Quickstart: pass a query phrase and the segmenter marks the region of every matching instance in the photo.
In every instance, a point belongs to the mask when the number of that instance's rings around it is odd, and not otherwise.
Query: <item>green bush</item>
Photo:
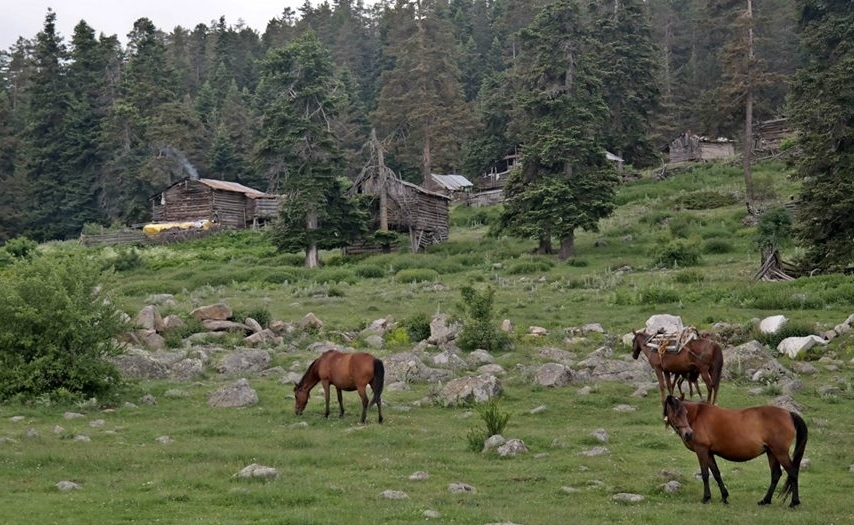
[[[680,205],[689,210],[705,210],[719,208],[737,204],[738,200],[735,195],[722,193],[710,190],[693,191],[686,195],[681,196],[674,200],[674,204]]]
[[[548,272],[553,266],[553,262],[543,259],[529,259],[527,260],[519,261],[514,263],[507,268],[507,273],[511,275],[534,274]]]
[[[675,282],[682,284],[694,284],[699,283],[705,280],[705,274],[697,270],[683,270],[677,273],[674,277]]]
[[[69,393],[82,398],[108,394],[120,384],[120,375],[115,366],[103,358],[122,352],[115,338],[126,328],[118,311],[106,298],[100,275],[85,257],[50,260],[46,257],[37,257],[30,260],[20,260],[0,275],[0,318],[5,320],[0,326],[0,399],[20,398],[25,399]]]
[[[314,276],[315,282],[322,284],[334,284],[341,283],[354,284],[358,282],[358,279],[353,271],[348,268],[320,268]]]
[[[654,265],[658,265],[668,267],[674,267],[693,266],[699,264],[701,259],[699,250],[695,242],[684,239],[674,239],[672,240],[655,243],[650,250]]]
[[[494,320],[493,308],[495,291],[491,286],[480,292],[469,286],[465,286],[461,288],[462,301],[457,305],[462,314],[463,325],[457,340],[459,347],[470,352],[476,349],[483,349],[489,351],[497,351],[509,349],[511,343],[508,334],[498,329]]]
[[[439,274],[436,270],[428,268],[412,268],[410,269],[404,269],[397,272],[394,277],[395,280],[401,283],[433,282],[438,280]]]
[[[15,258],[28,258],[39,247],[37,242],[26,237],[20,236],[6,241],[3,249]]]
[[[110,261],[112,268],[120,272],[132,270],[141,267],[143,264],[143,259],[139,250],[135,247],[116,247],[116,257]]]
[[[727,239],[714,238],[704,241],[702,250],[705,254],[714,254],[729,253],[733,251],[733,246]]]
[[[416,313],[403,321],[403,324],[411,341],[419,342],[428,339],[431,333],[430,322],[430,318],[426,314],[420,313]]]
[[[752,338],[771,348],[776,348],[781,341],[789,337],[804,337],[816,333],[816,328],[812,324],[801,322],[796,322],[790,320],[783,325],[778,332],[772,334],[764,333],[759,330],[758,326],[754,326],[750,333]]]
[[[378,265],[374,264],[360,264],[354,269],[355,275],[361,278],[380,278],[385,277],[386,273],[384,269]]]
[[[680,213],[673,217],[668,224],[668,228],[674,238],[689,238],[701,229],[705,224],[703,220],[696,217],[696,216],[686,213]]]

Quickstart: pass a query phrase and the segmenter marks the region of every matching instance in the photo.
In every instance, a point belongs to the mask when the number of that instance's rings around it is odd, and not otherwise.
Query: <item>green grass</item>
[[[725,507],[713,483],[711,505],[701,505],[702,483],[694,477],[698,461],[663,424],[656,392],[645,398],[631,397],[636,385],[596,382],[588,396],[577,385],[553,390],[531,385],[523,368],[542,361],[537,352],[542,345],[564,348],[564,329],[598,321],[614,337],[640,327],[652,313],[671,313],[702,329],[719,322],[748,327],[752,319],[783,313],[797,326],[834,327],[854,311],[854,280],[842,275],[807,278],[785,283],[763,283],[752,278],[760,263],[752,243],[754,228],[744,226],[743,183],[738,167],[708,165],[660,182],[647,178],[620,188],[617,213],[600,223],[600,232],[577,232],[575,260],[562,262],[552,257],[532,255],[533,241],[489,237],[486,233],[498,210],[453,209],[450,241],[420,254],[400,253],[345,258],[335,251],[321,254],[327,265],[316,272],[302,268],[303,254],[277,254],[261,232],[232,232],[178,245],[142,249],[131,258],[110,248],[84,249],[67,242],[40,247],[43,251],[90,257],[96,267],[119,266],[107,283],[115,304],[133,316],[154,293],[173,293],[178,303],[168,311],[185,315],[195,306],[223,301],[239,312],[261,312],[269,318],[295,322],[312,311],[325,323],[320,339],[340,340],[379,318],[422,321],[437,313],[458,314],[461,287],[494,288],[494,314],[517,325],[514,350],[495,356],[508,372],[501,380],[505,391],[499,406],[511,415],[504,436],[523,440],[531,452],[508,460],[470,451],[467,436],[481,421],[474,409],[442,408],[424,402],[438,387],[415,382],[408,391],[385,391],[385,424],[377,425],[375,408],[367,425],[358,426],[355,394],[345,393],[346,418],[322,419],[323,398],[317,389],[303,417],[294,416],[290,385],[278,385],[278,378],[249,378],[261,402],[247,409],[212,409],[206,403],[208,394],[227,382],[211,375],[194,383],[145,382],[123,397],[139,406],[82,407],[38,404],[0,404],[0,503],[4,523],[319,524],[407,524],[424,521],[478,525],[501,522],[526,524],[748,523],[762,525],[847,523],[854,519],[850,498],[854,457],[854,370],[854,338],[841,336],[825,350],[844,364],[834,371],[817,362],[818,374],[803,377],[804,389],[794,395],[811,430],[806,454],[813,467],[801,474],[801,508],[793,512],[776,499],[770,507],[756,507],[768,484],[768,463],[762,458],[741,464],[718,462],[731,495]],[[689,267],[660,264],[655,257],[663,245],[676,240],[694,243],[702,255]],[[785,201],[795,190],[782,165],[759,165],[755,172],[773,197]],[[718,402],[725,407],[768,403],[774,389],[750,397],[746,381],[724,383]],[[295,340],[298,349],[274,348],[273,366],[305,365],[311,359],[307,338]],[[269,482],[238,480],[234,474],[252,462],[278,468],[281,477]],[[600,427],[609,432],[608,455],[588,458],[581,453],[599,444],[590,434]],[[680,473],[684,488],[673,495],[660,492],[662,469]],[[600,335],[567,349],[582,357],[606,343]],[[617,492],[641,493],[646,501],[631,505],[611,501]],[[458,481],[476,486],[476,494],[451,494],[447,486]],[[382,357],[412,348],[401,334],[395,347],[375,351]],[[531,325],[544,326],[552,333],[542,340],[524,336]],[[54,485],[61,480],[76,481],[83,489],[61,494]],[[379,497],[386,489],[405,491],[410,498],[397,501]],[[837,395],[819,395],[816,389],[830,383],[842,389]],[[157,397],[155,407],[137,403],[145,392]],[[64,420],[67,410],[85,412],[85,419]],[[636,412],[618,413],[612,409],[619,404],[634,405]],[[429,480],[409,481],[415,471],[428,471]],[[171,387],[185,390],[187,397],[164,396]],[[424,519],[427,509],[441,513],[439,520]],[[73,440],[77,434],[89,434],[91,443]],[[93,419],[105,419],[104,427],[89,427]],[[159,436],[171,436],[173,443],[157,443]]]

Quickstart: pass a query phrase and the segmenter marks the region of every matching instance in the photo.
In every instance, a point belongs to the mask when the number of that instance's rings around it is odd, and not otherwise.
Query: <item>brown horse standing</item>
[[[319,381],[324,391],[325,401],[325,412],[324,417],[328,418],[330,411],[330,385],[335,385],[340,410],[339,417],[343,417],[344,413],[342,391],[358,391],[362,404],[360,423],[365,423],[367,412],[371,405],[376,404],[379,413],[378,422],[383,423],[381,396],[384,383],[384,363],[369,353],[359,352],[352,353],[330,350],[325,352],[311,363],[307,371],[294,388],[296,414],[301,416],[307,404],[311,390]],[[365,389],[370,384],[373,394],[370,404]]]
[[[769,504],[784,469],[787,474],[787,479],[780,492],[784,500],[791,495],[790,508],[800,504],[798,482],[799,469],[808,438],[808,431],[804,420],[796,413],[774,406],[761,406],[735,410],[729,410],[705,403],[685,402],[668,395],[664,403],[664,424],[671,426],[682,439],[685,446],[696,453],[699,460],[704,487],[703,504],[711,499],[709,484],[709,470],[711,470],[720,490],[723,503],[727,503],[728,492],[723,482],[715,459],[715,455],[729,461],[742,462],[753,459],[765,453],[768,459],[771,475],[771,482],[763,499],[757,502],[761,505]],[[789,457],[789,448],[795,442],[793,455]]]
[[[703,337],[689,340],[680,352],[669,352],[659,353],[655,348],[650,348],[647,344],[654,336],[647,335],[644,331],[633,332],[633,350],[632,357],[637,360],[641,352],[646,356],[658,379],[662,402],[665,398],[665,388],[668,394],[673,394],[673,383],[670,374],[675,374],[680,385],[682,378],[687,378],[689,385],[696,380],[698,376],[702,378],[707,388],[706,402],[716,404],[723,368],[723,353],[719,344],[710,338]]]

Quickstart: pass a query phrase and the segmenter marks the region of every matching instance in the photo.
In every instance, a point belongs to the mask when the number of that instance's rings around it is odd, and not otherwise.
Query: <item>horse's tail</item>
[[[805,422],[801,416],[794,412],[790,412],[796,432],[796,438],[794,451],[792,457],[792,473],[787,473],[787,479],[781,490],[780,495],[784,500],[790,496],[797,482],[799,469],[805,450],[808,438],[808,430]]]
[[[379,358],[374,358],[374,374],[371,382],[371,386],[373,393],[372,400],[379,402],[382,392],[384,384],[385,372],[384,363]]]

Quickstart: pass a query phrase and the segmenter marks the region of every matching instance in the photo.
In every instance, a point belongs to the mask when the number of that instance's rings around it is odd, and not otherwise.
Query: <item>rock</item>
[[[258,405],[258,397],[256,392],[250,386],[246,378],[242,378],[232,384],[221,388],[211,394],[208,399],[208,405],[214,407],[220,407],[233,408],[253,406]]]
[[[56,483],[57,489],[62,492],[66,492],[75,490],[79,490],[83,487],[76,483],[71,481],[64,480]]]
[[[627,493],[618,493],[613,495],[611,499],[616,502],[625,503],[638,503],[643,502],[645,498],[639,494]]]
[[[488,374],[483,374],[475,377],[466,377],[455,379],[446,384],[438,396],[441,404],[445,406],[453,406],[468,405],[472,403],[483,403],[498,396],[502,393],[503,389],[500,382],[495,376]]]
[[[571,383],[573,378],[573,370],[563,364],[555,363],[547,363],[538,367],[534,374],[534,383],[540,385],[548,387],[562,387]]]
[[[230,319],[233,315],[233,311],[227,304],[221,303],[211,305],[203,306],[196,308],[190,312],[190,315],[196,319],[203,321],[206,320],[217,320],[224,321]]]
[[[788,320],[784,315],[775,315],[773,316],[767,317],[761,320],[759,324],[759,329],[762,334],[776,334],[785,326]]]
[[[671,333],[680,332],[684,327],[681,317],[668,314],[657,314],[650,317],[646,322],[644,331],[648,334],[655,334],[661,330],[664,333]]]
[[[385,490],[379,495],[386,499],[398,500],[407,499],[409,498],[408,494],[402,491],[394,490]]]
[[[799,355],[817,344],[822,345],[826,345],[827,341],[820,337],[813,335],[802,337],[789,337],[784,339],[778,344],[777,349],[779,353],[787,355],[789,358],[794,359]]]
[[[528,448],[522,440],[516,439],[511,439],[506,442],[497,448],[497,452],[500,457],[511,457],[528,452]]]
[[[253,463],[245,467],[235,475],[239,478],[244,479],[274,479],[278,478],[279,473],[277,469]]]
[[[464,483],[457,482],[449,484],[448,488],[449,492],[457,494],[464,493],[476,493],[477,491],[475,487],[471,485]]]

